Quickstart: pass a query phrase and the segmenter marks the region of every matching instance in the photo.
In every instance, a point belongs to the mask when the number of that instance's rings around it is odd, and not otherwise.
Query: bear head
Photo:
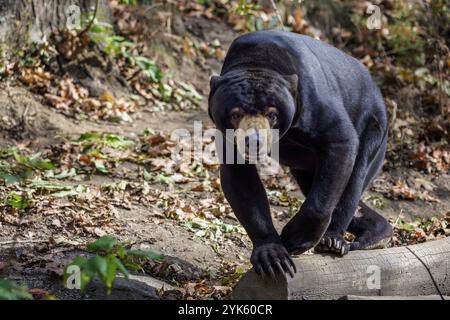
[[[274,142],[273,130],[277,130],[277,137],[281,138],[291,126],[297,109],[298,75],[282,75],[274,71],[265,69],[245,69],[231,71],[221,76],[213,76],[210,81],[209,114],[218,129],[225,135],[228,130],[235,130],[234,141],[240,151],[248,159],[253,156],[262,157],[270,153],[270,148]]]

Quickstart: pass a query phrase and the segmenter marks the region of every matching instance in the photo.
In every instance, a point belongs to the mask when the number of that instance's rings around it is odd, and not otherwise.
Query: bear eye
[[[235,109],[231,110],[230,115],[231,122],[237,124],[241,118],[242,118],[243,114],[242,110],[239,108],[233,108]]]
[[[271,123],[276,123],[278,119],[278,110],[274,108],[268,108],[270,109],[266,112],[266,116]]]

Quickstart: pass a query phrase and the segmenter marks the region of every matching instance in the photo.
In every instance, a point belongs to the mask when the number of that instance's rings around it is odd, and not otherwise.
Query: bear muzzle
[[[251,162],[257,162],[263,160],[269,156],[270,154],[272,142],[272,135],[270,123],[266,116],[260,115],[253,116],[251,115],[244,115],[239,123],[235,136],[238,150],[245,158],[247,160]]]

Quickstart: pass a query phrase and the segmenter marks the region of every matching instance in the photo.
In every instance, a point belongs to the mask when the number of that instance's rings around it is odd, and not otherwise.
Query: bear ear
[[[221,81],[221,77],[217,75],[212,75],[210,79],[210,99],[218,87]],[[208,112],[210,119],[214,122],[215,122],[211,111],[211,105],[209,104],[208,108]]]
[[[296,95],[297,97],[298,85],[298,76],[297,74],[293,74],[291,75],[285,75],[283,76],[286,81],[287,81],[289,85],[289,89],[295,98]]]
[[[216,91],[217,88],[221,80],[221,77],[217,75],[212,75],[210,79],[210,92],[211,94]]]

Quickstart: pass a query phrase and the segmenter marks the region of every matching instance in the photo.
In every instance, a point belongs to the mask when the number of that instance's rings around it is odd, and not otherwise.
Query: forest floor
[[[164,261],[144,265],[144,273],[166,282],[159,285],[162,289],[148,298],[222,298],[227,296],[236,280],[250,267],[251,243],[234,216],[220,189],[217,165],[190,159],[178,164],[169,156],[176,146],[169,136],[175,129],[184,128],[193,133],[194,121],[202,121],[203,130],[214,127],[207,114],[207,100],[210,74],[219,73],[224,53],[238,33],[226,22],[201,16],[178,16],[178,27],[155,36],[145,44],[146,55],[151,56],[163,70],[171,73],[170,79],[172,86],[185,88],[175,106],[155,95],[147,96],[131,81],[125,80],[120,71],[105,67],[105,59],[95,47],[80,55],[75,64],[67,63],[59,76],[32,67],[29,75],[22,69],[19,76],[0,81],[0,116],[3,128],[0,137],[2,166],[18,175],[27,175],[27,182],[0,185],[0,191],[6,198],[0,206],[0,273],[33,289],[36,298],[48,292],[62,299],[104,297],[97,293],[81,293],[63,289],[59,283],[63,269],[76,255],[83,254],[85,245],[102,236],[111,235],[135,248],[154,250],[166,256]],[[364,194],[365,203],[375,208],[395,225],[396,235],[389,246],[416,243],[448,235],[450,231],[450,180],[448,174],[428,174],[413,168],[401,167],[384,171],[373,188]],[[282,173],[264,178],[277,230],[281,229],[301,203],[303,196],[286,170]],[[91,104],[117,108],[117,113],[108,118],[85,107],[91,97]],[[119,294],[114,298],[131,298],[126,290]],[[34,160],[30,158],[37,152],[41,152]],[[205,140],[204,147],[211,141]],[[69,111],[77,107],[77,112]]]

